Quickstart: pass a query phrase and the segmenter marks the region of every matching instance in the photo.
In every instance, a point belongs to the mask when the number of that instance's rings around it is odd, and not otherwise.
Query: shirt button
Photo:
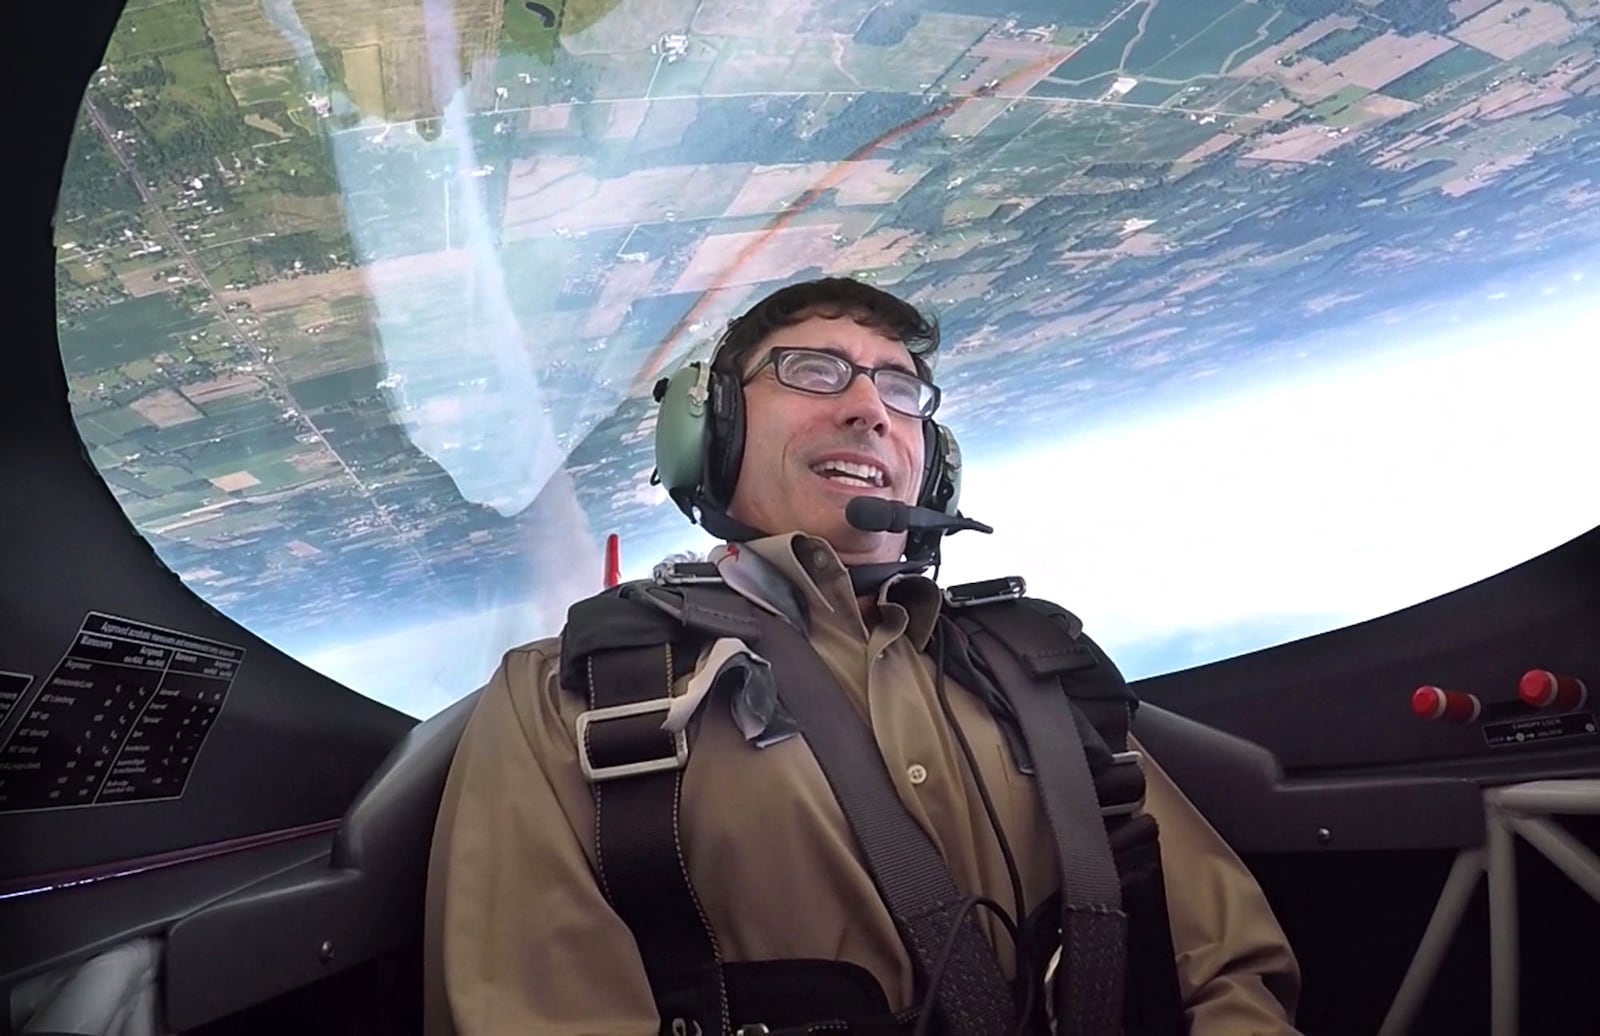
[[[921,785],[928,779],[928,770],[921,764],[912,764],[907,771],[907,776],[913,785]]]

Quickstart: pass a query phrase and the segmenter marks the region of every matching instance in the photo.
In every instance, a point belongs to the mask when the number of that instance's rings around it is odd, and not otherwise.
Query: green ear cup
[[[655,433],[656,466],[660,481],[681,508],[702,483],[711,429],[710,408],[710,363],[698,362],[682,368],[656,390],[660,405]]]
[[[924,501],[923,505],[949,515],[957,514],[960,497],[962,459],[959,445],[952,431],[942,424],[936,424],[935,442],[942,455],[942,465],[941,476],[931,488],[930,499]]]

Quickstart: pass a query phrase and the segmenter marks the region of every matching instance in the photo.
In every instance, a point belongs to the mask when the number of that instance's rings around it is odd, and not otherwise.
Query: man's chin
[[[891,563],[902,559],[905,547],[905,533],[866,532],[849,525],[840,514],[836,523],[831,523],[827,531],[817,534],[828,541],[843,562],[849,565],[880,563]]]

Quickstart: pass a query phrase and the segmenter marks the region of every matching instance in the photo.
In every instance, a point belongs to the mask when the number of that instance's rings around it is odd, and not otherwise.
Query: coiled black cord
[[[936,1004],[937,993],[947,970],[957,938],[968,913],[978,906],[985,907],[995,914],[1011,936],[1014,944],[1020,949],[1021,941],[1017,927],[1002,906],[987,897],[969,896],[962,904],[956,915],[950,932],[946,937],[929,982],[929,986],[919,1007],[917,1023],[913,1031],[913,1036],[927,1036]]]

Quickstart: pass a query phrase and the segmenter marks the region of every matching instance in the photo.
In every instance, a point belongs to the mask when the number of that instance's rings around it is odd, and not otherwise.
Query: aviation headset
[[[742,462],[745,434],[745,404],[742,384],[737,375],[715,369],[715,355],[707,360],[693,362],[656,384],[654,396],[660,405],[655,434],[656,478],[691,521],[698,521],[713,535],[736,542],[768,535],[727,517]],[[929,418],[923,420],[924,463],[916,506],[955,516],[960,498],[961,453],[956,438],[949,428]],[[909,561],[936,562],[940,530],[912,530],[907,537],[906,556]]]

